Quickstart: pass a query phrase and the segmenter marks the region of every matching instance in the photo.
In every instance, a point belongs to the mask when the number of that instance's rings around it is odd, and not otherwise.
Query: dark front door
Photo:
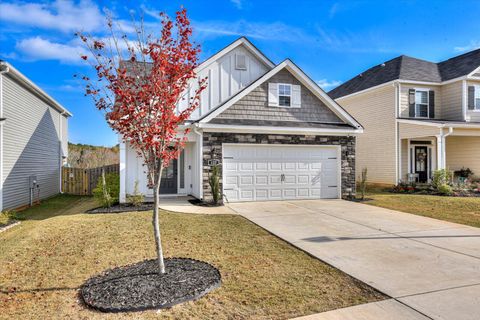
[[[178,170],[177,161],[176,159],[171,161],[169,166],[168,167],[163,169],[160,185],[160,194],[176,194],[177,192],[177,180]]]
[[[427,147],[421,146],[416,146],[415,149],[415,173],[418,174],[418,178],[419,182],[424,183],[428,182],[428,152]]]

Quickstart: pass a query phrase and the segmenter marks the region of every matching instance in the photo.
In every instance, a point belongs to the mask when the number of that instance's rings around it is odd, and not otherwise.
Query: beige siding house
[[[480,49],[437,63],[404,56],[398,57],[374,67],[355,77],[328,93],[334,99],[364,126],[364,134],[357,137],[357,153],[356,172],[368,167],[370,182],[386,184],[396,184],[401,181],[413,181],[426,182],[430,181],[434,170],[445,168],[454,171],[463,167],[471,169],[476,175],[480,177]]]

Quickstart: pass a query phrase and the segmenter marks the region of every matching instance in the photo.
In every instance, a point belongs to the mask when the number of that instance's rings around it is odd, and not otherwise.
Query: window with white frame
[[[429,112],[429,94],[428,90],[417,90],[419,89],[415,90],[415,117],[424,118],[428,118]]]
[[[480,111],[480,86],[475,86],[474,105],[474,110],[476,110]]]
[[[292,92],[292,88],[290,84],[278,84],[278,100],[279,106],[289,107],[291,106]]]

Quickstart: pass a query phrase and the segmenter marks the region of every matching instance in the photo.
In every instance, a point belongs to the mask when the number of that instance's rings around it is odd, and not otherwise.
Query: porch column
[[[126,152],[127,152],[126,148],[126,144],[120,139],[119,144],[119,154],[120,160],[119,166],[120,176],[120,187],[119,202],[121,203],[125,203],[126,201]]]
[[[436,136],[437,144],[437,149],[436,147],[437,153],[437,170],[444,169],[445,169],[445,160],[444,162],[445,156],[445,139],[443,135],[443,134]]]

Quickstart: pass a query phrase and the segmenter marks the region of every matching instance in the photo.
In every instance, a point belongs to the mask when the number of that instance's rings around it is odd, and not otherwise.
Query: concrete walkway
[[[389,303],[394,305],[383,309],[393,313],[387,319],[406,319],[413,311],[417,318],[410,316],[411,319],[442,319],[449,320],[480,319],[480,229],[400,212],[341,200],[306,200],[299,201],[241,203],[229,204],[230,208],[283,239],[379,290],[393,298]],[[336,318],[332,314],[317,319],[349,319],[343,312],[370,312],[366,319],[373,320],[386,318],[378,312],[378,308],[367,305],[334,311],[342,313]],[[363,319],[360,315],[356,318],[354,314],[352,319]]]
[[[193,199],[193,197],[185,196],[181,196],[177,197],[161,197],[160,202],[159,208],[168,211],[182,213],[207,214],[236,214],[236,212],[226,206],[213,207],[199,206],[191,204],[188,200]]]

